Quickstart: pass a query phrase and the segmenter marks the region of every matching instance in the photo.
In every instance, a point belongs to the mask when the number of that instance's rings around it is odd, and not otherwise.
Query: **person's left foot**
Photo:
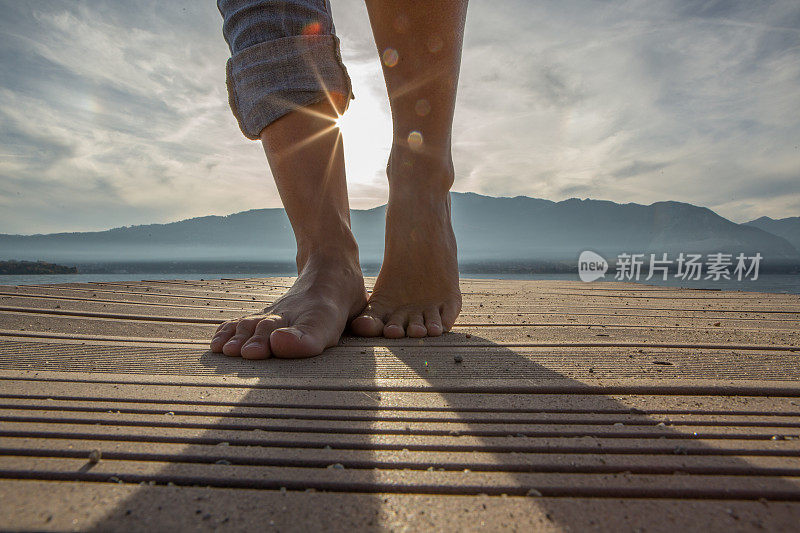
[[[386,219],[386,244],[383,264],[366,308],[350,323],[351,330],[357,335],[369,337],[382,336],[389,338],[438,336],[452,327],[461,309],[462,300],[459,285],[456,242],[450,219],[450,196],[446,189],[413,185],[403,180],[404,175],[390,162],[388,169],[391,187]],[[416,159],[412,170],[429,179],[431,183],[452,183],[452,167],[448,165],[432,165],[428,159]]]

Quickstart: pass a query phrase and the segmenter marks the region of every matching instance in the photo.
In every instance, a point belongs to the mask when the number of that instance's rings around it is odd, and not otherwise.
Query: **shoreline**
[[[146,280],[204,280],[228,278],[241,279],[245,278],[292,277],[296,275],[295,271],[281,270],[275,271],[246,273],[225,271],[208,273],[164,272],[142,273],[86,273],[68,274],[0,275],[0,285],[7,286],[76,283],[134,282]],[[774,274],[769,273],[760,275],[757,281],[720,280],[722,281],[700,280],[691,283],[683,280],[628,280],[644,286],[664,287],[732,292],[757,292],[781,294],[800,294],[800,274]],[[485,273],[461,272],[461,280],[475,279],[524,280],[549,280],[578,281],[578,273],[507,273],[497,272]],[[603,280],[594,281],[586,284],[593,285],[617,281],[610,272]],[[365,270],[365,275],[374,276],[377,272]]]

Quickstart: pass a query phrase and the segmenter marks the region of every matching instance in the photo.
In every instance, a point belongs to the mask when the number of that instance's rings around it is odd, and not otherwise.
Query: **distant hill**
[[[40,262],[20,261],[0,261],[0,274],[5,275],[29,275],[52,274],[73,274],[77,273],[77,268],[65,266],[39,261]]]
[[[796,249],[800,250],[800,217],[792,217],[780,219],[775,219],[765,216],[746,223],[746,225],[756,227],[773,234],[782,237],[791,243]]]
[[[591,249],[611,259],[619,252],[676,254],[680,252],[709,253],[760,253],[766,258],[784,262],[800,262],[798,251],[787,239],[750,224],[736,224],[705,208],[678,202],[658,202],[650,205],[620,204],[608,201],[571,199],[559,202],[526,197],[498,198],[469,193],[452,193],[453,218],[461,262],[526,261],[574,261],[582,250]],[[208,216],[171,223],[116,228],[109,231],[22,236],[0,234],[0,259],[41,260],[70,264],[101,262],[189,261],[294,261],[294,241],[288,220],[283,209],[259,209],[223,216]],[[379,262],[382,255],[385,208],[381,206],[373,209],[352,211],[352,222],[364,262]]]
[[[620,204],[608,201],[571,199],[559,202],[524,197],[506,198],[493,198],[467,193],[454,197],[454,222],[459,239],[460,254],[463,258],[504,255],[511,258],[575,259],[580,251],[588,249],[613,256],[621,252],[668,253],[760,252],[763,256],[779,259],[798,259],[798,250],[784,239],[762,230],[734,223],[705,208],[678,202],[658,202],[650,205]]]

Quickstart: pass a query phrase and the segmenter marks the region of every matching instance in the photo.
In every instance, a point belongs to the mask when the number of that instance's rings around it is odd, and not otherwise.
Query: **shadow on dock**
[[[678,430],[685,420],[664,424],[669,409],[639,409],[621,401],[622,396],[653,394],[652,406],[670,392],[618,387],[590,387],[487,339],[472,338],[491,347],[445,348],[433,351],[387,342],[360,350],[347,373],[339,368],[335,377],[352,380],[352,386],[342,386],[320,377],[318,383],[281,389],[273,378],[314,378],[303,370],[308,361],[239,361],[208,352],[197,352],[202,364],[217,374],[261,380],[194,443],[189,441],[178,456],[119,458],[173,462],[152,477],[118,476],[124,482],[156,481],[120,503],[94,530],[188,527],[281,530],[382,530],[434,527],[456,530],[525,528],[535,526],[580,530],[612,524],[630,528],[669,516],[671,528],[703,525],[748,528],[763,526],[750,507],[776,505],[768,500],[800,501],[800,488],[787,477],[800,475],[800,468],[751,463],[740,456],[787,457],[797,453],[780,450],[767,434],[715,431],[689,433]],[[504,361],[501,374],[528,379],[529,387],[486,385],[485,369],[472,370],[481,356]],[[397,358],[420,384],[384,386],[376,378],[388,378],[377,366],[387,357]],[[321,400],[352,397],[348,390],[373,400],[361,405],[325,405]],[[444,400],[433,405],[413,402],[417,393],[434,393]],[[341,348],[325,352],[316,363],[334,360]],[[721,439],[733,444],[716,449],[702,440]],[[412,401],[397,406],[390,403],[406,391]],[[248,420],[247,433],[231,421],[234,416]],[[713,411],[687,407],[682,414],[709,414]],[[720,428],[726,422],[701,421],[697,426]],[[255,489],[250,491],[200,490],[206,487]],[[187,463],[206,465],[193,474],[184,467]],[[464,371],[465,379],[453,378],[453,364]],[[98,481],[89,470],[73,478]],[[487,495],[479,498],[448,498],[441,495]],[[448,421],[464,423],[462,430],[448,429]],[[649,502],[650,507],[630,507],[630,501]],[[295,407],[305,412],[294,417],[285,410]],[[264,402],[263,389],[279,400]],[[684,506],[669,506],[680,499],[692,500]],[[446,379],[436,375],[441,368],[449,368]],[[762,447],[734,444],[759,441]],[[674,396],[704,394],[676,391]]]

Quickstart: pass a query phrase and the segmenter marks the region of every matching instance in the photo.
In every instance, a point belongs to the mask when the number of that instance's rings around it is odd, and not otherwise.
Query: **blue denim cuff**
[[[256,44],[236,53],[228,60],[226,74],[230,105],[242,131],[247,138],[257,140],[264,127],[291,111],[326,99],[326,93],[338,93],[344,96],[347,103],[353,97],[351,82],[341,58],[338,38],[334,35],[302,35],[286,37]]]

